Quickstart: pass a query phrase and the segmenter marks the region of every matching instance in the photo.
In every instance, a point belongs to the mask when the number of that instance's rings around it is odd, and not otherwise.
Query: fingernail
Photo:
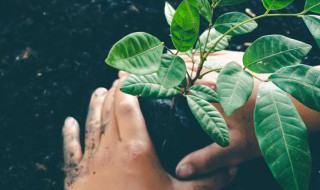
[[[65,126],[74,126],[75,122],[75,119],[72,117],[67,117],[65,120]]]
[[[229,169],[229,177],[230,181],[229,179],[230,183],[235,177],[237,173],[237,168],[235,167],[233,167]]]
[[[191,176],[192,176],[193,172],[194,174],[194,169],[191,165],[187,164],[184,165],[180,166],[179,166],[176,172],[176,175],[182,178],[187,178]]]
[[[104,96],[106,94],[107,90],[104,88],[98,88],[95,92],[94,94],[97,96]]]

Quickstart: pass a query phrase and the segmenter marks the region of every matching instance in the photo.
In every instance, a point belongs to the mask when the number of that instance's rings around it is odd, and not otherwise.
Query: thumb
[[[233,180],[236,175],[237,171],[237,167],[230,167],[232,168],[224,169],[220,170],[213,173],[204,177],[188,181],[174,181],[177,183],[174,183],[175,188],[173,189],[182,190],[208,190],[206,189],[214,190],[220,190],[224,188],[226,186]]]
[[[204,148],[194,152],[188,155],[182,159],[176,168],[176,175],[181,178],[189,178],[195,176],[206,174],[210,173],[218,169],[222,168],[231,164],[236,164],[236,161],[232,158],[236,159],[236,155],[233,150],[234,150],[232,142],[227,148],[223,148],[216,144],[212,144]],[[233,155],[235,156],[230,156]]]

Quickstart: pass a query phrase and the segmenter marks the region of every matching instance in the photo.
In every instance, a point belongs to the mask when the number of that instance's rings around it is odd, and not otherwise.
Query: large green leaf
[[[308,16],[303,16],[303,19],[307,26],[309,30],[315,39],[319,47],[320,47],[320,16],[316,15],[306,15]]]
[[[254,80],[251,74],[244,70],[238,63],[234,62],[230,62],[222,69],[218,77],[217,82],[217,91],[220,102],[227,116],[231,115],[233,112],[241,107],[246,103],[250,96],[251,96],[254,84]]]
[[[159,80],[156,74],[152,74],[150,75],[146,75],[142,76],[132,75],[129,76],[122,82],[121,91],[133,95],[137,95],[142,97],[155,98],[164,98],[171,97],[176,95],[181,94],[181,93],[180,89],[176,88],[170,88],[168,89],[159,84]]]
[[[197,0],[198,4],[198,7],[199,11],[204,18],[210,23],[212,22],[212,15],[213,13],[211,9],[211,6],[208,0]]]
[[[290,94],[305,105],[315,110],[320,111],[320,66],[315,67],[311,67],[306,65],[298,65],[296,66],[286,67],[276,72],[268,78],[273,82],[279,87]]]
[[[115,44],[113,46],[109,53],[108,58],[104,61],[112,67],[138,75],[150,74],[155,72],[159,69],[161,60],[161,56],[163,51],[163,44],[155,37],[149,34],[141,32],[137,32],[128,35],[119,41]]]
[[[305,8],[303,9],[317,13],[319,13],[320,15],[320,0],[306,0]]]
[[[195,85],[191,87],[190,86],[190,91],[193,95],[205,100],[209,102],[215,103],[219,102],[218,96],[216,92],[212,89],[210,87],[203,85]]]
[[[160,68],[157,72],[159,79],[160,84],[167,88],[170,88],[178,86],[183,80],[186,76],[186,65],[184,61],[181,57],[175,55],[169,54],[163,54]]]
[[[262,83],[258,93],[256,105],[254,112],[254,119],[256,135],[259,143],[262,154],[272,173],[284,190],[307,190],[308,188],[311,171],[311,158],[307,138],[307,131],[305,126],[295,107],[288,96],[281,90],[271,83]]]
[[[243,13],[237,12],[229,12],[231,13],[226,13],[219,17],[216,21],[214,25],[214,27],[218,32],[223,33],[227,32],[228,31],[239,24],[248,20],[251,19],[249,16]],[[233,36],[248,33],[252,31],[257,28],[258,24],[253,20],[252,21],[248,21],[248,22],[240,26],[229,33],[227,34]]]
[[[200,24],[200,13],[199,15],[197,0],[184,0],[179,6],[176,11],[173,18],[171,25],[171,35],[172,41],[176,49],[182,52],[185,52],[192,48],[196,41],[198,36]]]
[[[269,36],[264,36],[256,40],[246,51],[243,57],[243,62],[244,66],[254,72],[259,73],[270,73],[274,72],[283,67],[293,65],[300,64],[301,60],[308,54],[312,47],[308,44],[292,39],[286,37],[281,35],[267,35]]]
[[[209,30],[204,31],[200,36],[200,46],[197,43],[197,47],[199,50],[201,46],[201,48],[202,51],[209,52],[210,48],[217,42],[218,38],[222,36],[222,34],[218,32],[213,28],[212,28],[209,35],[209,39],[208,37],[207,39]],[[226,49],[229,45],[229,41],[228,36],[224,36],[226,37],[222,38],[216,46],[211,52],[215,52],[220,51]],[[204,47],[206,42],[207,41],[207,45],[206,48]],[[208,42],[207,40],[208,39]]]
[[[192,95],[188,95],[187,97],[187,101],[191,111],[200,125],[207,134],[218,144],[223,147],[228,146],[230,142],[230,139],[228,129],[226,124],[224,120],[221,115],[215,107],[208,102],[204,100]]]
[[[282,9],[286,7],[291,4],[294,0],[262,0],[264,7],[269,10],[277,10]]]
[[[164,11],[166,19],[169,25],[171,25],[173,17],[175,13],[175,9],[167,2],[165,2],[165,6]]]
[[[211,1],[215,3],[220,1],[219,6],[227,6],[239,4],[243,3],[247,1],[250,1],[248,0],[220,0],[222,1],[218,0],[213,0]]]

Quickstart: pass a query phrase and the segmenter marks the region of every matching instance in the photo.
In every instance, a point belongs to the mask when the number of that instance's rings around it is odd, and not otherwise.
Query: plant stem
[[[199,76],[199,79],[202,79],[205,75],[210,73],[213,72],[217,72],[221,71],[222,68],[218,68],[216,69],[210,70],[206,72]]]
[[[166,45],[165,47],[173,56],[174,54]]]
[[[199,65],[196,76],[195,77],[191,82],[191,86],[193,85],[195,81],[199,78],[204,63],[212,50],[218,45],[221,40],[234,30],[243,25],[252,21],[264,18],[271,17],[278,17],[282,16],[287,17],[299,17],[304,16],[302,15],[306,13],[306,11],[300,12],[302,13],[288,14],[280,14],[282,13],[276,14],[267,14],[269,13],[268,10],[265,14],[252,18],[249,19],[238,24],[230,29],[218,38],[216,42],[210,47],[208,52],[204,55],[199,64]]]

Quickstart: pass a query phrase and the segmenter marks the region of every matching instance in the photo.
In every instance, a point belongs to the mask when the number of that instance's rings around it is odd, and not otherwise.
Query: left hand
[[[66,175],[65,184],[65,189],[70,190],[89,190],[87,189],[100,190],[106,189],[111,190],[158,190],[202,190],[207,189],[218,190],[228,184],[235,174],[235,169],[226,169],[215,172],[212,176],[194,180],[193,182],[185,181],[180,181],[172,177],[164,171],[160,164],[145,125],[144,119],[140,110],[137,98],[123,93],[119,89],[119,85],[115,85],[108,91],[103,88],[97,89],[92,96],[89,109],[86,125],[86,134],[84,155],[82,152],[79,137],[79,126],[76,120],[72,118],[66,119],[63,129],[65,166]]]

